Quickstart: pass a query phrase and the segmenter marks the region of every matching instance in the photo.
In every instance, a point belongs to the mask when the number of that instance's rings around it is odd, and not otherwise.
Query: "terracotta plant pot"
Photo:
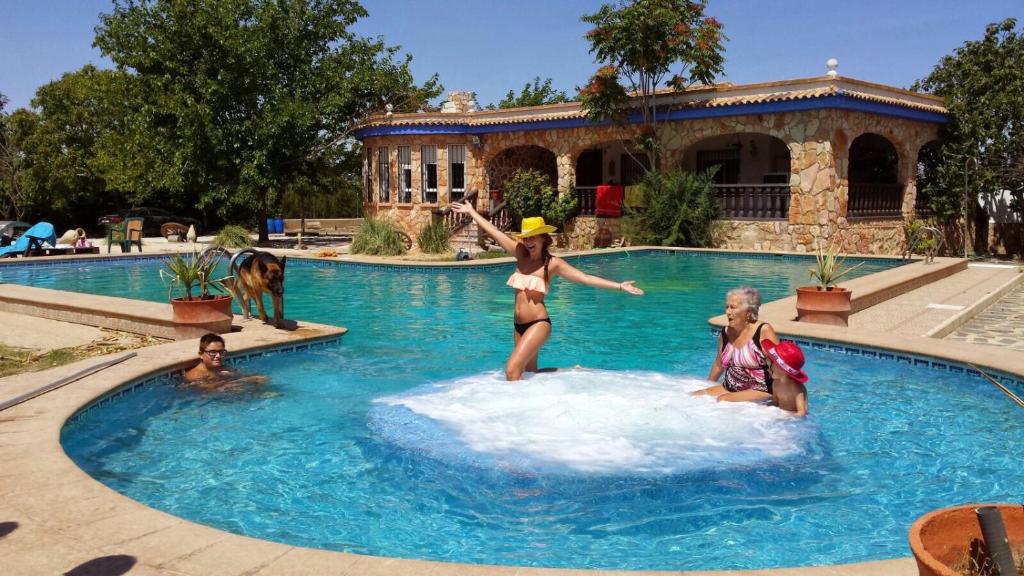
[[[797,287],[797,321],[840,326],[847,326],[851,307],[851,291],[844,288],[836,287],[824,290],[815,286]]]
[[[228,295],[220,295],[204,299],[195,298],[188,300],[181,298],[175,298],[171,300],[172,312],[172,317],[175,323],[204,329],[211,332],[221,333],[230,332],[233,315],[231,308],[232,297]]]
[[[1011,550],[1017,553],[1024,544],[1024,506],[1017,504],[971,504],[940,509],[929,513],[921,517],[912,525],[909,535],[910,547],[918,566],[919,574],[923,576],[957,576],[961,574],[951,567],[963,562],[972,539],[981,539],[982,535],[975,511],[980,506],[992,506],[1000,510],[1006,530]]]

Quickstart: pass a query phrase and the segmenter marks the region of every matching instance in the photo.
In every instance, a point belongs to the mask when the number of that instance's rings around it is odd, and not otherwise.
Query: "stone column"
[[[902,150],[899,173],[902,184],[902,214],[904,220],[910,220],[914,218],[916,213],[915,207],[917,190],[916,185],[918,156],[919,146],[913,146],[909,149]]]
[[[791,162],[791,199],[789,219],[790,224],[799,225],[826,225],[835,222],[839,216],[840,203],[836,197],[837,179],[836,168],[831,143],[827,142],[806,141],[789,143]]]
[[[575,166],[573,160],[573,156],[571,152],[557,152],[556,157],[558,180],[558,191],[561,193],[568,191],[570,187],[574,185],[575,181]]]
[[[483,145],[474,143],[472,139],[466,148],[466,172],[465,176],[467,185],[467,194],[477,190],[478,194],[475,206],[478,210],[487,210],[490,208],[489,201],[489,192],[485,164],[486,160]]]

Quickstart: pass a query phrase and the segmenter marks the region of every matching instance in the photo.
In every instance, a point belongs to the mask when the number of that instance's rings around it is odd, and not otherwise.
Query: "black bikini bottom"
[[[543,318],[524,323],[514,323],[515,330],[520,336],[524,335],[528,328],[535,324],[542,322],[547,322],[550,326],[551,324],[550,318]]]

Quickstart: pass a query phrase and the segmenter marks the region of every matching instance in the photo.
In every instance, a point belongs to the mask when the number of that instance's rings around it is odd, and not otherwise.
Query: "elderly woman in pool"
[[[583,273],[560,258],[551,255],[548,250],[552,240],[549,234],[557,230],[552,226],[546,225],[541,217],[523,218],[521,231],[514,239],[499,230],[483,217],[468,203],[455,203],[450,206],[454,212],[470,215],[480,228],[495,239],[502,248],[516,257],[516,268],[506,284],[516,290],[514,314],[514,348],[506,363],[505,371],[508,381],[519,380],[524,371],[537,372],[538,354],[540,349],[550,336],[552,327],[544,302],[551,277],[556,276],[592,287],[623,291],[635,295],[642,295],[644,291],[634,286],[634,281],[615,282]]]
[[[725,376],[723,383],[693,393],[715,396],[719,401],[769,401],[772,397],[770,366],[760,342],[767,340],[778,344],[778,338],[772,327],[768,323],[758,321],[758,313],[761,302],[759,291],[749,286],[742,286],[731,290],[727,293],[725,311],[727,325],[721,330],[715,359],[708,377],[709,381],[716,382],[724,372]]]

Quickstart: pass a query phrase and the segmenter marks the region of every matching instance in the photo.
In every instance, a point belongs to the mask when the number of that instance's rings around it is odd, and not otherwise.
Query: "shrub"
[[[713,245],[721,212],[721,207],[713,182],[714,170],[699,174],[678,169],[647,172],[640,185],[644,200],[644,208],[629,213],[624,220],[625,232],[632,244],[674,246],[705,247]]]
[[[542,208],[541,213],[546,223],[553,225],[561,229],[568,220],[575,215],[577,204],[576,194],[574,188],[570,188],[565,194],[558,194],[552,187],[548,187],[542,190]]]
[[[505,199],[514,217],[518,219],[540,215],[547,223],[561,228],[574,214],[577,206],[575,194],[571,189],[566,194],[560,194],[550,184],[547,176],[538,171],[530,169],[519,169],[505,183]]]
[[[353,240],[350,253],[384,256],[394,256],[404,254],[406,250],[401,234],[396,225],[386,219],[370,218],[365,218],[358,232]]]
[[[547,176],[538,171],[530,169],[518,169],[505,183],[504,198],[511,212],[516,219],[541,215],[542,209],[542,193],[545,188],[551,189]]]
[[[924,231],[925,227],[931,227],[934,225],[924,220],[912,219],[904,223],[903,229],[905,240],[906,251],[908,255],[916,254],[927,254],[932,250],[938,248],[939,241],[939,237],[935,235]]]
[[[248,230],[241,226],[235,225],[226,225],[218,232],[211,242],[211,246],[219,248],[230,249],[232,248],[243,249],[252,247],[252,242],[250,234]]]
[[[422,252],[436,254],[450,251],[450,241],[449,231],[443,220],[437,220],[429,223],[422,227],[417,238],[417,244]]]

